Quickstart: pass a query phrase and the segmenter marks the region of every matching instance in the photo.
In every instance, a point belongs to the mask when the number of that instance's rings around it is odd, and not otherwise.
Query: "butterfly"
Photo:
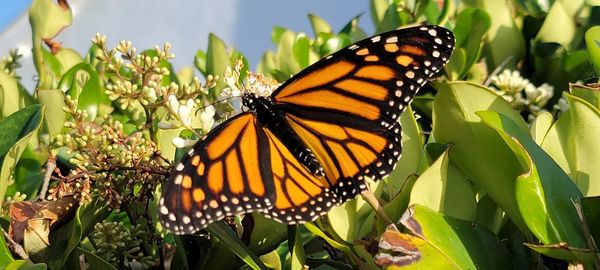
[[[351,199],[368,188],[364,178],[377,180],[386,177],[395,167],[402,150],[399,118],[419,89],[447,63],[454,46],[454,36],[449,30],[438,26],[417,26],[388,32],[365,39],[328,56],[305,69],[285,82],[268,96],[259,96],[253,93],[242,94],[243,112],[225,121],[209,132],[205,138],[196,143],[174,168],[168,181],[164,184],[158,210],[161,223],[174,234],[191,234],[225,217],[256,211],[285,224],[294,224],[312,221],[328,212],[331,208]]]

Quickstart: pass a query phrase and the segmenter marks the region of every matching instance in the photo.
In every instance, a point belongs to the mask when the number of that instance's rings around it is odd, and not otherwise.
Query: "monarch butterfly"
[[[170,178],[164,186],[159,205],[160,220],[166,228],[176,234],[188,234],[193,233],[224,217],[249,212],[261,212],[268,217],[287,224],[293,224],[312,221],[332,208],[354,197],[367,189],[365,176],[376,180],[387,176],[395,167],[401,152],[401,127],[398,120],[419,89],[431,77],[439,72],[448,60],[454,46],[454,35],[448,30],[438,26],[421,26],[387,32],[358,42],[322,59],[286,81],[268,97],[245,92],[242,96],[242,103],[246,110],[216,127],[202,140],[195,144],[174,168]]]

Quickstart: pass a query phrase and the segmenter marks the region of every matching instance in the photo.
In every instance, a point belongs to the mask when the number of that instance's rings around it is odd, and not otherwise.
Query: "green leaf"
[[[522,60],[525,54],[525,42],[521,33],[514,20],[513,12],[511,4],[507,1],[487,0],[477,1],[477,6],[486,12],[490,17],[491,26],[487,34],[487,40],[486,57],[488,62],[488,66],[492,69],[503,63],[509,59],[505,67],[508,69],[515,69],[518,62]]]
[[[264,254],[278,247],[280,243],[288,237],[286,225],[265,217],[261,214],[253,213],[252,217],[254,221],[254,226],[251,232],[245,232],[251,235],[247,246],[257,254]]]
[[[317,36],[321,33],[333,33],[333,31],[331,27],[325,20],[318,16],[314,14],[311,13],[308,15],[314,35],[315,36]]]
[[[65,96],[64,92],[58,89],[41,89],[37,91],[38,95],[38,100],[41,104],[45,106],[45,113],[46,117],[44,119],[46,128],[51,137],[58,135],[64,127],[64,124],[66,120],[66,112],[64,112],[62,108],[66,106],[65,100]]]
[[[590,55],[589,59],[593,66],[596,72],[596,74],[600,74],[600,26],[594,26],[588,30],[585,34],[585,40],[588,54]]]
[[[86,63],[80,63],[71,68],[61,79],[59,85],[59,89],[78,101],[77,108],[79,109],[86,110],[88,114],[88,120],[92,121],[98,117],[102,117],[109,114],[112,110],[111,101],[106,93],[104,88],[101,83],[99,76],[96,70]],[[84,85],[80,85],[80,81],[83,77],[87,78]]]
[[[400,116],[400,123],[402,127],[402,155],[396,166],[396,169],[392,171],[389,177],[385,180],[386,182],[385,188],[387,193],[394,197],[397,194],[403,185],[406,178],[414,174],[421,174],[427,167],[427,161],[423,147],[424,140],[420,126],[416,119],[411,106],[409,106],[407,110]],[[396,219],[400,218],[399,213],[396,214]]]
[[[525,243],[526,246],[539,253],[551,257],[564,260],[569,261],[573,263],[581,264],[582,269],[594,269],[593,263],[592,263],[596,255],[596,251],[592,249],[587,249],[575,248],[567,246],[563,244],[545,245],[537,245]]]
[[[401,25],[401,20],[399,11],[397,6],[395,5],[389,5],[386,10],[383,17],[380,22],[376,25],[376,32],[379,33],[390,31],[397,28],[397,27]]]
[[[85,257],[86,261],[90,265],[88,266],[90,267],[85,269],[96,270],[104,270],[102,269],[111,270],[116,270],[116,268],[106,261],[97,255],[91,252],[84,249],[78,247],[77,250],[82,253]]]
[[[48,159],[48,155],[38,151],[34,151],[30,144],[24,151],[19,161],[16,166],[14,173],[14,184],[9,187],[6,194],[7,196],[12,195],[17,191],[27,196],[26,198],[30,199],[37,195],[37,193],[42,183],[42,168]]]
[[[60,63],[61,69],[61,73],[63,73],[67,71],[77,64],[78,64],[84,61],[83,60],[81,56],[80,56],[78,52],[72,49],[65,48],[61,48],[55,55],[56,60]]]
[[[349,36],[351,41],[351,42],[355,42],[359,41],[368,37],[368,35],[358,26],[361,15],[362,17],[362,12],[361,14],[357,15],[346,24],[339,33],[340,34],[345,34]]]
[[[35,135],[37,131],[40,127],[44,116],[43,107],[39,105],[33,105],[16,112],[4,119],[0,123],[0,184],[0,205],[2,205],[7,188],[15,167],[20,159],[21,155],[27,146],[29,142]]]
[[[503,218],[504,212],[497,205],[490,196],[486,195],[480,197],[477,203],[477,211],[476,215],[475,222],[487,228],[493,232],[498,233],[505,222]]]
[[[599,110],[600,110],[600,87],[592,87],[584,85],[575,84],[571,84],[570,87],[570,91],[573,96],[580,98],[588,103],[595,108]]]
[[[530,129],[530,133],[535,142],[539,145],[542,145],[543,141],[551,127],[553,123],[553,117],[551,113],[547,112],[542,112],[538,114],[534,121],[531,125]]]
[[[2,234],[0,237],[0,268],[5,269],[8,264],[15,261],[15,260],[12,255],[10,250],[7,245],[4,234],[3,236]]]
[[[206,73],[215,76],[223,77],[224,73],[230,62],[225,43],[219,38],[215,34],[211,33],[209,36],[209,42],[207,51],[206,68]],[[222,89],[225,87],[225,83],[222,79],[218,80],[215,88],[214,89],[213,97],[217,97]]]
[[[291,75],[298,73],[301,69],[299,64],[294,57],[289,57],[294,55],[294,45],[296,38],[296,34],[291,31],[286,31],[280,35],[281,37],[279,41],[277,51],[275,57],[276,61],[278,64],[278,70],[283,73],[283,75],[288,77],[281,78],[275,77],[280,81],[288,79]]]
[[[29,10],[29,19],[32,29],[34,39],[49,39],[54,37],[60,31],[71,24],[72,20],[72,15],[70,9],[66,8],[54,3],[50,0],[34,0]]]
[[[293,48],[294,56],[296,60],[302,69],[303,69],[309,66],[310,62],[310,54],[312,49],[310,44],[311,42],[309,38],[303,34],[298,34],[294,43]]]
[[[376,26],[380,25],[389,6],[389,5],[387,0],[370,0],[370,5],[371,17],[374,25]]]
[[[507,102],[492,91],[479,85],[463,82],[451,82],[440,87],[434,101],[433,120],[433,136],[438,143],[451,144],[452,148],[449,153],[450,161],[455,165],[474,183],[486,192],[507,214],[512,220],[525,234],[528,230],[517,206],[514,187],[517,176],[521,174],[520,166],[512,151],[494,129],[482,123],[480,118],[474,113],[483,110],[489,110],[499,112],[509,116],[515,121],[522,130],[528,130],[527,125],[518,113]]]
[[[224,245],[241,259],[249,266],[253,269],[267,269],[258,256],[243,243],[237,235],[233,232],[229,226],[222,222],[217,222],[208,226],[207,231],[220,240],[220,244]],[[209,263],[208,263],[208,265],[215,266]]]
[[[576,17],[577,17],[584,2],[583,0],[572,0],[566,1],[562,0],[554,1],[547,14],[543,24],[536,37],[536,41],[542,43],[546,43],[550,42],[559,44],[566,48],[569,48],[571,43],[573,42],[577,33]]]
[[[46,264],[42,263],[34,263],[30,261],[22,260],[18,260],[8,264],[4,269],[7,270],[46,270],[47,268]]]
[[[351,44],[350,38],[347,35],[343,34],[339,34],[334,36],[333,36],[326,41],[319,49],[319,54],[323,56],[326,56],[338,51],[343,48]]]
[[[433,210],[449,216],[466,220],[474,220],[477,204],[474,190],[472,185],[469,181],[459,170],[449,163],[448,151],[445,151],[431,166],[420,175],[413,187],[410,197],[409,205],[417,204],[425,206]]]
[[[510,269],[510,259],[509,254],[494,234],[485,228],[474,223],[442,215],[420,205],[413,205],[405,213],[400,221],[408,230],[411,234],[404,234],[394,230],[387,230],[382,236],[379,243],[380,251],[375,257],[376,263],[386,269]],[[411,253],[401,252],[407,250]]]
[[[570,108],[568,111],[564,112],[548,132],[542,144],[542,148],[551,156],[570,177],[580,189],[584,196],[595,196],[600,195],[600,172],[597,168],[596,161],[600,156],[600,141],[598,141],[600,134],[600,111],[584,100],[575,96],[564,93]]]
[[[527,132],[522,130],[514,121],[500,113],[489,111],[484,111],[477,113],[485,123],[496,130],[502,137],[518,158],[523,171],[516,181],[516,197],[519,208],[528,227],[542,243],[548,244],[566,243],[569,247],[586,248],[587,244],[579,222],[578,216],[574,203],[582,198],[581,193],[560,168],[529,136]]]
[[[79,245],[83,237],[87,235],[92,231],[95,224],[101,220],[105,219],[110,213],[105,202],[95,197],[92,202],[79,206],[75,214],[74,218],[65,225],[50,233],[50,241],[52,244],[48,252],[49,256],[48,264],[51,269],[61,269],[64,265],[68,258],[70,253]]]
[[[29,93],[20,88],[16,79],[3,71],[0,71],[0,120],[26,106],[30,97]]]
[[[205,77],[210,74],[207,74],[207,53],[202,50],[198,50],[194,58],[194,64],[197,69],[201,72],[204,77]]]
[[[298,226],[288,226],[288,244],[291,256],[291,269],[302,269],[305,264],[306,259],[300,232],[298,229]]]
[[[591,230],[590,234],[596,242],[600,241],[600,226],[600,207],[597,206],[600,205],[600,195],[595,197],[586,197],[581,200],[581,204],[586,222],[587,222],[587,227]]]
[[[486,12],[482,10],[474,8],[467,8],[459,14],[456,20],[456,25],[453,31],[456,38],[456,48],[464,48],[464,64],[462,65],[462,69],[459,76],[454,78],[462,78],[479,59],[483,45],[483,39],[487,32],[490,28],[491,24],[490,18]]]

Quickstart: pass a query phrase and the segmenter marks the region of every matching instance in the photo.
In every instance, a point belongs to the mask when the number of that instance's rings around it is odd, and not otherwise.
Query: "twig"
[[[1,226],[0,229],[4,235],[9,245],[8,245],[11,250],[22,258],[22,259],[29,260],[29,257],[21,245],[13,240],[8,234]]]
[[[376,211],[377,215],[385,221],[386,225],[393,225],[394,223],[388,216],[385,212],[380,202],[379,201],[370,190],[367,190],[363,192],[362,191],[361,195],[364,200]]]
[[[51,179],[53,171],[56,169],[56,157],[52,154],[51,153],[46,164],[46,170],[44,176],[43,181],[40,192],[37,197],[37,200],[44,200],[44,197],[45,199],[48,188],[50,179]]]

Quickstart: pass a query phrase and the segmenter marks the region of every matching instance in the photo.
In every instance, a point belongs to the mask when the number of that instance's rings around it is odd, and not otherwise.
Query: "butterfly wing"
[[[279,138],[271,131],[265,128],[264,131],[268,137],[271,163],[271,169],[273,176],[272,182],[275,188],[276,200],[272,208],[264,212],[266,216],[284,223],[291,224],[301,223],[314,220],[328,211],[333,207],[339,204],[340,201],[330,188],[330,183],[323,177],[318,177],[312,174],[304,165],[300,163]]]
[[[423,26],[392,31],[366,39],[341,50],[314,64],[286,82],[272,94],[277,107],[285,113],[288,123],[321,162],[328,177],[334,180],[334,191],[344,200],[355,197],[356,193],[366,188],[363,179],[364,175],[378,180],[388,175],[393,169],[400,157],[401,150],[399,117],[414,97],[418,89],[426,83],[427,79],[439,72],[450,57],[454,44],[454,38],[451,32],[444,28],[435,26]]]
[[[206,138],[196,144],[181,160],[172,173],[170,178],[163,187],[162,197],[159,202],[159,215],[160,219],[167,229],[177,234],[190,234],[204,228],[209,224],[228,216],[255,211],[264,211],[271,208],[275,200],[275,188],[272,181],[273,177],[270,167],[269,141],[253,113],[242,113],[227,121],[211,131]]]

